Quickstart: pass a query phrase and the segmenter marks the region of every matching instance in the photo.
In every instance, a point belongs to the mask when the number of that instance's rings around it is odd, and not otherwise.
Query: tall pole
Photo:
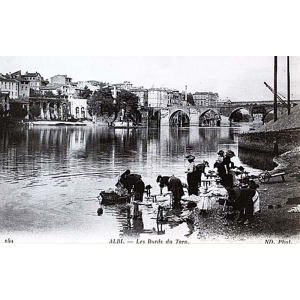
[[[278,121],[277,120],[277,56],[274,56],[274,122]]]
[[[289,56],[287,56],[287,95],[288,111],[288,115],[290,115],[291,111],[290,93],[290,65]]]
[[[187,105],[187,84],[185,87],[185,105]]]

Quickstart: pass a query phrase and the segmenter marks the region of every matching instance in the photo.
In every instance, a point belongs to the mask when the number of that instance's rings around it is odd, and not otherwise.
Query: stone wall
[[[292,149],[300,145],[300,129],[295,129],[293,130],[287,130],[267,132],[254,132],[244,133],[239,135],[239,147],[243,149],[259,151],[264,152],[274,152],[274,142],[276,138],[278,144],[279,154],[283,153]]]

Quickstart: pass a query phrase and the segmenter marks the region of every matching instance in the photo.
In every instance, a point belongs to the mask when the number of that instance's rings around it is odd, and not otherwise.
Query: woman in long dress
[[[188,191],[189,195],[197,195],[198,197],[198,180],[196,171],[195,162],[194,163],[195,157],[192,155],[190,155],[186,157],[189,163],[186,173],[187,173],[187,175]]]

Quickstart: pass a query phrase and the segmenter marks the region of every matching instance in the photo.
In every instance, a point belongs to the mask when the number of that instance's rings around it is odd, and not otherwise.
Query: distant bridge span
[[[221,125],[224,125],[224,122],[228,124],[231,117],[233,113],[239,110],[244,109],[248,111],[253,121],[255,115],[259,115],[260,121],[264,120],[267,114],[269,114],[273,109],[273,101],[268,100],[266,101],[245,101],[233,102],[226,104],[218,104],[214,106],[172,106],[165,108],[155,108],[155,112],[159,112],[160,118],[160,124],[163,126],[168,126],[171,124],[173,116],[179,113],[185,115],[188,122],[190,126],[200,126],[200,118],[204,115],[209,111],[216,115],[220,116],[222,119]],[[282,104],[278,103],[278,111],[282,113],[287,110]],[[300,100],[292,100],[292,104],[299,104]]]

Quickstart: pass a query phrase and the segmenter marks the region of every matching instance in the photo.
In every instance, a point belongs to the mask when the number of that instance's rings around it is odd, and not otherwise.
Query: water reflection
[[[255,151],[251,151],[243,149],[239,149],[239,156],[242,162],[246,164],[250,165],[254,168],[260,169],[263,170],[268,170],[268,171],[272,170],[275,166],[274,162],[273,161],[273,157],[268,153],[261,152]]]
[[[115,211],[116,218],[119,224],[120,235],[121,237],[138,238],[143,234],[152,235],[161,235],[165,233],[165,230],[163,230],[163,224],[157,223],[155,220],[155,211],[139,208],[138,207],[138,211],[134,211],[135,208],[131,205],[119,205]],[[153,222],[149,222],[149,219],[153,220]],[[143,223],[145,218],[146,224]]]
[[[182,236],[192,234],[193,229],[185,225],[172,228],[168,225],[156,224],[156,219],[150,209],[141,209],[139,218],[135,219],[129,218],[127,208],[113,207],[107,209],[102,218],[95,218],[99,205],[97,199],[100,190],[114,187],[119,173],[127,169],[142,175],[143,181],[153,187],[152,193],[160,192],[156,180],[158,175],[174,175],[186,182],[185,170],[187,166],[185,156],[189,153],[194,153],[197,162],[205,158],[212,166],[216,158],[217,151],[231,149],[238,155],[233,160],[236,165],[243,164],[251,173],[259,173],[261,169],[269,169],[258,163],[257,155],[253,156],[238,150],[236,133],[241,132],[243,128],[174,128],[165,127],[160,130],[154,129],[112,129],[97,126],[77,127],[62,127],[35,127],[31,128],[21,127],[5,131],[0,129],[0,184],[1,188],[0,217],[0,227],[2,232],[20,230],[33,233],[66,231],[79,233],[96,232],[98,236],[104,236],[113,232],[126,236],[137,236],[151,234],[167,234],[171,230],[177,230]]]

